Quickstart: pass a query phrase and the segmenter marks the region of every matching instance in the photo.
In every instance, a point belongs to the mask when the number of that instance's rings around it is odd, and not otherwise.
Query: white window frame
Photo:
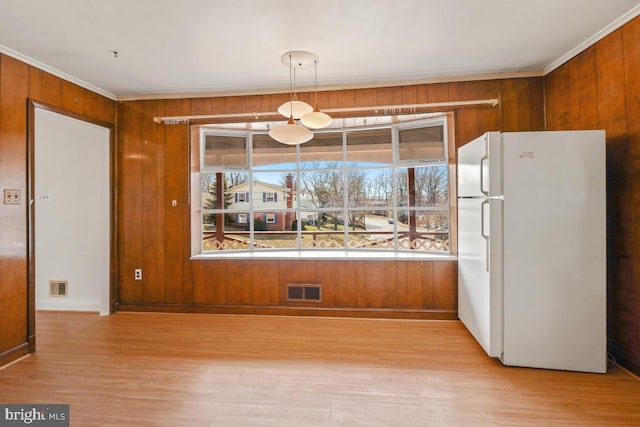
[[[452,209],[451,203],[447,201],[446,208],[412,207],[398,206],[396,194],[398,187],[396,181],[396,172],[404,168],[432,165],[442,165],[448,168],[448,153],[450,152],[447,119],[445,115],[410,122],[386,125],[353,127],[341,130],[343,138],[343,156],[342,169],[346,176],[346,172],[354,169],[349,168],[347,162],[347,135],[349,131],[365,130],[383,127],[391,127],[393,161],[391,166],[381,168],[393,170],[393,201],[389,207],[390,218],[397,218],[400,212],[433,210],[446,213],[448,218],[447,223],[451,225]],[[398,135],[401,130],[426,126],[441,126],[443,130],[443,157],[436,159],[399,160],[399,149]],[[254,210],[254,204],[259,199],[250,197],[248,209],[243,209],[247,223],[250,223],[251,238],[247,250],[205,251],[202,246],[202,215],[204,209],[199,210],[196,215],[192,215],[192,257],[197,258],[217,257],[235,254],[235,256],[252,256],[272,251],[271,255],[291,256],[291,249],[273,250],[255,250],[253,240],[253,222],[254,212],[263,212],[264,206]],[[204,165],[203,154],[200,160],[200,172],[220,172],[224,173],[240,171],[249,175],[249,193],[254,192],[252,161],[252,133],[263,133],[259,131],[240,131],[209,128],[200,128],[200,151],[204,153],[204,135],[211,133],[245,138],[247,164],[247,168],[229,167],[220,166],[212,167]],[[398,247],[398,221],[393,221],[393,231],[396,241],[393,249],[383,250],[365,250],[367,258],[375,254],[375,257],[402,257],[401,253],[412,258],[428,258],[435,255],[452,257],[450,251],[433,251],[414,250],[409,253]],[[275,209],[284,212],[293,212],[296,218],[304,218],[321,213],[323,209],[305,209],[298,206],[291,209]],[[348,232],[345,228],[345,246],[339,250],[330,250],[333,256],[344,257],[353,257],[358,250],[348,246]],[[304,253],[309,253],[311,257],[323,257],[322,250],[299,247],[294,249],[299,257]],[[347,197],[345,193],[345,206],[339,210],[345,214],[355,210],[371,210],[367,207],[349,207]],[[295,173],[300,174],[300,146],[296,146],[297,168]],[[450,198],[451,187],[450,182],[452,178],[447,170],[447,194]],[[300,222],[298,220],[298,243],[302,235]],[[447,240],[451,241],[450,233]],[[333,128],[330,132],[337,132]]]

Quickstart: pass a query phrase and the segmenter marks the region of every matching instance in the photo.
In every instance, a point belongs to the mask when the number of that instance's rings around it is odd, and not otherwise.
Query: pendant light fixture
[[[297,99],[296,88],[296,68],[297,67],[293,66],[293,92],[291,100],[281,105],[277,110],[280,114],[286,117],[292,116],[296,120],[297,120],[313,111],[313,107],[307,103]]]
[[[310,128],[315,129],[319,129],[324,128],[328,126],[332,123],[332,119],[329,115],[325,113],[320,111],[318,105],[318,96],[317,73],[317,64],[318,60],[317,57],[314,61],[314,73],[315,95],[315,104],[313,108],[313,111],[301,117],[301,123]]]
[[[302,66],[303,64],[302,58],[293,58],[296,51],[286,52],[282,57],[283,64],[288,61],[290,74],[289,79],[290,83],[289,94],[289,101],[281,106],[278,110],[279,113],[289,117],[287,124],[274,127],[269,130],[269,136],[279,142],[288,145],[297,145],[307,142],[313,138],[313,133],[308,129],[295,123],[294,118],[294,113],[299,114],[296,108],[303,104],[307,106],[305,114],[312,110],[312,107],[305,103],[298,101],[294,101],[292,80],[293,68],[293,63],[294,59]]]
[[[302,126],[296,124],[292,117],[290,117],[286,125],[282,125],[274,127],[269,130],[269,136],[279,142],[288,145],[298,145],[307,142],[313,138],[313,133],[308,129]]]

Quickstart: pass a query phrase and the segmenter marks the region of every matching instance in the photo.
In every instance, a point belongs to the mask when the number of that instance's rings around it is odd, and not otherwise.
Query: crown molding
[[[590,37],[568,52],[545,67],[543,71],[544,76],[548,74],[568,61],[616,30],[618,29],[636,17],[640,14],[640,4],[639,4],[617,19]]]
[[[391,87],[441,83],[447,83],[471,81],[490,80],[535,77],[543,77],[543,71],[518,71],[516,72],[508,72],[467,75],[453,75],[445,77],[437,77],[421,79],[413,79],[389,81],[381,81],[347,84],[325,85],[318,88],[320,92],[329,91],[380,88]],[[205,92],[207,91],[193,92],[173,92],[146,94],[134,94],[118,96],[118,101],[135,101],[169,99],[180,99],[214,97],[269,95],[285,93],[289,93],[289,88],[283,88],[279,89],[249,90]],[[296,93],[315,92],[315,87],[300,87],[296,88]]]
[[[117,96],[110,92],[104,90],[54,68],[25,55],[15,51],[5,46],[0,44],[0,53],[7,55],[27,64],[65,80],[70,82],[115,101],[117,100]]]

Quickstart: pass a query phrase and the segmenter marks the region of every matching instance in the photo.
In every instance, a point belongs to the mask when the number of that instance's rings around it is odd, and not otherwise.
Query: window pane
[[[295,212],[291,211],[269,212],[254,212],[253,217],[254,241],[254,249],[289,249],[298,247],[297,235],[297,231],[293,231],[293,227],[296,226],[295,216]]]
[[[336,171],[331,171],[327,172],[306,172],[301,175],[301,184],[308,198],[315,208],[341,207],[344,205],[343,176],[342,172]]]
[[[421,127],[407,129],[399,129],[399,161],[418,160],[424,160],[428,161],[441,160],[445,160],[444,141],[444,125],[437,126]]]
[[[367,171],[367,180],[366,184],[368,197],[370,201],[369,206],[391,206],[392,202],[393,188],[393,173],[391,169],[385,169],[381,170]]]
[[[448,215],[446,210],[438,211],[430,210],[426,211],[407,209],[398,212],[398,249],[428,251],[449,251],[449,244]]]
[[[245,168],[248,164],[247,160],[246,139],[246,135],[237,136],[214,134],[204,134],[204,155],[203,164],[205,168],[210,167],[240,167]]]
[[[303,220],[301,224],[302,230],[302,246],[306,248],[345,248],[344,231],[344,216],[342,211],[331,211],[327,212],[321,211],[305,211],[300,213]]]
[[[253,217],[253,227],[254,233],[253,237],[254,249],[258,250],[273,249],[298,249],[298,241],[296,219],[296,215],[294,211],[286,211],[270,212],[266,211],[264,212],[254,212]]]
[[[253,199],[252,205],[256,210],[271,209],[284,209],[293,207],[292,193],[295,180],[293,174],[284,172],[259,172],[254,174],[253,189],[252,195]]]
[[[393,187],[392,174],[392,169],[374,170],[355,169],[347,172],[347,202],[349,207],[371,207],[390,206]]]
[[[430,166],[402,168],[397,171],[397,200],[398,206],[421,207],[444,207],[448,206],[448,170],[446,165],[432,165]]]
[[[249,210],[251,201],[250,187],[248,182],[230,188],[225,191],[225,209],[232,211],[243,210]]]
[[[416,198],[414,206],[422,207],[437,206],[443,207],[448,205],[448,169],[446,165],[434,165],[432,166],[418,167],[414,168]]]
[[[306,163],[319,163],[320,166],[327,162],[333,162],[342,168],[343,152],[343,143],[342,145],[343,136],[342,132],[316,132],[312,140],[300,146],[300,155],[301,167],[306,168],[311,167]]]
[[[249,225],[248,220],[249,216],[249,212],[229,213],[206,213],[202,215],[203,227],[202,226],[203,250],[245,250],[249,249]]]
[[[367,172],[364,170],[352,170],[347,173],[347,202],[349,207],[353,207],[366,205],[368,201],[367,182]]]
[[[398,207],[405,207],[409,205],[409,185],[408,168],[400,168],[395,171],[396,183],[396,202]]]
[[[254,170],[283,169],[295,169],[296,165],[296,150],[295,146],[283,144],[273,140],[268,134],[253,134],[252,138],[253,146],[253,160]]]
[[[394,242],[394,226],[393,221],[390,221],[387,213],[374,210],[359,210],[357,211],[349,211],[348,215],[349,219],[348,240],[350,248],[365,249],[389,249],[393,248]]]
[[[425,230],[443,232],[448,233],[449,223],[448,210],[416,210],[415,213],[417,227]]]
[[[392,161],[391,128],[378,128],[378,129],[355,131],[351,131],[347,132],[347,160],[350,162],[356,162],[355,167],[381,165],[391,165]]]
[[[205,172],[201,174],[201,197],[202,195],[201,205],[203,209],[223,209],[228,208],[236,202],[236,198],[235,193],[244,193],[248,191],[249,174],[237,172],[225,173],[217,172]],[[224,189],[225,195],[225,201],[224,206],[219,204],[217,191],[219,179],[222,183],[221,185]],[[238,209],[237,205],[232,207],[232,209]]]
[[[290,179],[295,183],[294,172],[270,172],[260,171],[253,174],[254,182],[254,187],[258,188],[257,187],[256,182],[264,185],[260,187],[261,191],[272,191],[282,190],[284,191],[287,187],[287,180]]]
[[[216,173],[208,172],[203,172],[200,174],[201,190],[201,207],[204,209],[213,209],[217,207],[216,204],[217,199],[216,194]]]
[[[264,231],[254,231],[254,250],[271,250],[294,249],[298,249],[298,239],[297,232],[293,231],[284,232]]]

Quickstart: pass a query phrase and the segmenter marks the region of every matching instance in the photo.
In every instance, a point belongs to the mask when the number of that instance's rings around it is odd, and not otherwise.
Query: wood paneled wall
[[[608,262],[608,337],[610,350],[618,360],[640,375],[640,221],[640,114],[640,17],[635,19],[592,46],[545,77],[546,117],[548,130],[583,129],[605,129],[607,136],[607,198],[608,236],[607,240]]]
[[[272,111],[287,98],[286,94],[122,102],[118,111],[118,174],[119,296],[120,309],[146,310],[299,313],[309,307],[291,307],[282,299],[284,282],[325,282],[325,305],[307,314],[419,317],[423,316],[446,317],[455,314],[455,262],[443,261],[341,261],[337,262],[300,260],[260,261],[189,260],[188,159],[189,130],[186,125],[165,126],[153,123],[156,116]],[[456,142],[458,146],[489,130],[517,131],[542,130],[546,119],[548,129],[607,129],[609,338],[611,351],[628,367],[640,373],[640,225],[636,219],[640,214],[640,23],[638,17],[545,77],[450,83],[323,92],[318,95],[321,108],[451,101],[501,97],[499,108],[478,107],[454,109]],[[0,366],[28,352],[26,194],[27,98],[113,124],[117,118],[115,102],[0,53],[0,189],[22,189],[23,203],[17,206],[0,204]],[[133,268],[144,268],[144,281],[133,281]],[[170,206],[173,199],[179,202],[177,207]]]
[[[444,318],[457,318],[457,265],[455,261],[257,260],[190,260],[189,155],[189,125],[156,125],[153,117],[273,111],[288,98],[286,94],[120,102],[118,107],[119,209],[118,216],[120,289],[118,300],[118,310],[159,310],[172,311],[248,313]],[[501,97],[500,107],[471,107],[447,110],[454,114],[456,144],[460,145],[490,130],[517,131],[544,129],[543,78],[515,79],[449,83],[321,92],[318,97],[320,108],[333,108],[459,101]],[[323,283],[324,301],[319,305],[286,303],[284,296],[284,285],[289,282]],[[134,268],[143,268],[143,281],[134,281]],[[302,93],[299,98],[307,101],[311,94]],[[170,203],[177,200],[176,208]]]
[[[27,107],[29,98],[72,112],[110,123],[115,123],[116,102],[54,76],[6,55],[0,53],[0,192],[5,189],[17,189],[22,191],[22,203],[18,205],[0,205],[0,366],[29,352],[30,339],[27,319],[28,293],[27,252],[28,248],[27,227],[28,198],[27,189],[27,146],[28,142]]]

